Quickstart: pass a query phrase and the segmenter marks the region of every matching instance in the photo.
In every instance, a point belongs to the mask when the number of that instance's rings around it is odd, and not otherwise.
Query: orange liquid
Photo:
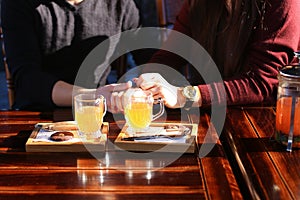
[[[290,131],[291,114],[292,104],[292,97],[282,97],[277,101],[276,110],[276,129],[278,133],[284,134],[288,136]],[[299,97],[296,101],[295,110],[294,123],[294,127],[293,136],[295,137],[299,137],[300,135],[300,104],[299,99],[300,101]]]
[[[102,107],[91,106],[87,106],[85,107],[84,107],[80,110],[76,110],[75,115],[75,119],[80,130],[81,131],[85,133],[85,134],[92,133],[96,132],[101,129],[101,127],[103,120],[103,113],[104,111]]]
[[[141,129],[145,128],[149,126],[152,120],[152,107],[149,103],[145,102],[135,102],[126,106],[125,111],[125,116],[130,126],[135,129]]]

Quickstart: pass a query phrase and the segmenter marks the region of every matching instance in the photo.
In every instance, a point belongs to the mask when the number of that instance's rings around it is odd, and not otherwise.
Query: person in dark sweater
[[[138,10],[133,0],[2,0],[1,5],[1,25],[3,30],[6,55],[8,64],[13,77],[15,88],[15,102],[13,106],[14,109],[31,109],[29,110],[52,109],[59,106],[72,106],[72,94],[74,89],[89,88],[97,87],[97,93],[102,94],[109,100],[113,90],[117,91],[126,89],[131,86],[129,83],[119,84],[105,85],[110,69],[109,65],[101,65],[105,60],[111,47],[107,46],[99,56],[99,66],[92,68],[88,68],[86,72],[88,83],[81,85],[74,85],[77,73],[82,62],[92,49],[109,37],[123,31],[134,29],[140,26]]]
[[[300,28],[299,24],[300,18],[300,0],[240,0],[218,1],[205,0],[201,1],[197,0],[186,0],[177,18],[174,29],[192,38],[204,47],[215,63],[224,81],[208,83],[204,83],[199,80],[191,90],[193,94],[193,103],[188,106],[209,106],[213,104],[241,105],[263,103],[272,103],[276,97],[277,86],[278,82],[277,77],[280,68],[291,63],[293,59],[294,52],[300,49]],[[189,97],[183,91],[183,87],[178,87],[165,81],[165,77],[157,73],[160,67],[156,67],[152,72],[143,74],[135,80],[138,86],[142,87],[143,89],[152,91],[154,96],[163,98],[167,106],[173,108],[177,108],[185,106]],[[181,66],[185,65],[187,61],[169,52],[161,50],[155,54],[149,63],[158,63],[173,67],[177,69]],[[176,47],[176,42],[177,38],[170,36],[166,44],[171,44]],[[155,64],[151,64],[151,69],[154,69]]]

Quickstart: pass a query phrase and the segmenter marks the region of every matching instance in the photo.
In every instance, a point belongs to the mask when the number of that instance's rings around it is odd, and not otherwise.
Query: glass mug
[[[152,93],[148,91],[144,91],[140,89],[130,89],[127,93],[125,99],[125,106],[124,113],[126,121],[129,127],[128,127],[127,131],[128,133],[132,133],[145,132],[153,120],[154,120],[160,117],[164,112],[164,108],[163,101],[161,100],[154,100]],[[155,103],[159,103],[160,108],[158,112],[154,116],[153,113],[153,104]]]
[[[278,76],[279,85],[278,88],[276,108],[276,126],[275,139],[281,143],[287,146],[287,151],[292,151],[292,146],[299,148],[300,146],[300,67],[299,63],[294,65],[289,65],[284,67],[280,72]],[[298,56],[300,54],[294,53]]]
[[[85,94],[79,94],[74,97],[74,104],[75,120],[77,124],[79,131],[79,135],[83,142],[84,141],[99,141],[101,137],[101,129],[103,121],[103,117],[105,116],[106,112],[106,101],[104,97],[100,95],[96,96],[96,94],[94,93],[87,93]]]

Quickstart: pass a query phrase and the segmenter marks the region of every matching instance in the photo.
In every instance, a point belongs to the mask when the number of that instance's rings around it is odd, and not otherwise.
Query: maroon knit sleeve
[[[265,28],[261,29],[257,27],[253,31],[253,38],[251,42],[248,46],[248,56],[245,68],[250,69],[250,70],[241,75],[224,80],[224,83],[226,94],[227,105],[248,104],[274,101],[277,88],[277,77],[278,71],[281,67],[290,63],[293,58],[293,52],[298,50],[300,45],[300,28],[299,24],[300,18],[300,0],[271,0],[267,5],[263,27]],[[215,84],[199,85],[202,96],[202,101],[203,105],[207,105],[215,103],[222,103],[225,99],[220,96],[218,92],[222,86],[219,84],[213,83]]]
[[[300,18],[300,0],[267,0],[266,12],[264,16],[263,29],[260,28],[258,23],[254,28],[251,39],[247,47],[247,57],[244,68],[249,70],[237,76],[226,79],[219,83],[204,84],[198,86],[201,92],[203,106],[214,104],[222,104],[226,102],[229,105],[254,104],[252,103],[273,102],[277,89],[277,77],[278,71],[281,67],[290,63],[293,58],[293,52],[300,49],[300,28],[299,24]],[[191,30],[189,18],[189,0],[184,3],[173,29],[191,37]],[[183,60],[179,60],[177,56],[165,51],[158,51],[151,60],[150,63],[160,63],[174,67],[179,66],[184,64]],[[153,67],[152,68],[153,71],[160,71]]]

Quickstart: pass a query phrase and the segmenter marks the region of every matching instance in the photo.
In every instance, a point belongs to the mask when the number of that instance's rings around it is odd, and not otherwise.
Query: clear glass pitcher
[[[275,139],[281,143],[287,146],[287,151],[292,151],[292,146],[299,148],[300,146],[300,63],[295,63],[297,64],[293,64],[283,67],[280,71],[278,77],[278,81],[279,81],[277,98],[276,109],[276,128]],[[300,61],[300,52],[295,52],[295,54]]]

